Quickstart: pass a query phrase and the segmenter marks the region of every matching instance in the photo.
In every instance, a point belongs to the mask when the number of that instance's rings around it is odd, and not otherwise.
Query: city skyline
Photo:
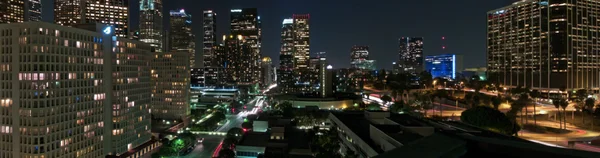
[[[446,36],[446,53],[458,53],[465,56],[465,60],[474,62],[465,63],[465,67],[485,67],[485,51],[486,23],[482,22],[487,11],[511,4],[514,0],[506,0],[486,2],[471,0],[463,0],[465,3],[457,3],[453,1],[433,3],[423,1],[401,2],[376,1],[368,3],[369,7],[359,9],[351,6],[361,6],[361,1],[334,1],[322,2],[311,0],[293,5],[271,0],[261,1],[243,1],[239,0],[217,1],[198,0],[200,1],[180,0],[164,2],[163,14],[178,8],[191,8],[187,10],[194,16],[193,21],[199,21],[192,26],[196,36],[202,37],[202,10],[211,9],[222,16],[217,23],[217,37],[219,42],[222,35],[229,34],[229,10],[236,8],[251,8],[256,7],[261,17],[263,31],[262,40],[262,55],[271,57],[275,66],[279,64],[281,21],[293,14],[311,14],[311,44],[311,53],[325,51],[331,56],[340,56],[335,60],[329,60],[330,64],[337,68],[350,67],[348,54],[350,53],[349,48],[353,45],[366,45],[371,48],[372,58],[377,61],[377,68],[392,69],[392,62],[398,59],[386,58],[390,55],[398,54],[397,39],[403,36],[415,36],[424,37],[427,42],[424,49],[424,56],[444,54],[441,49],[442,43],[440,37]],[[132,9],[130,11],[131,29],[137,29],[139,3],[130,3]],[[418,11],[431,12],[422,16],[397,16],[405,14],[409,15]],[[43,10],[52,10],[52,1],[43,1]],[[44,21],[52,20],[52,16],[44,12]],[[354,17],[360,17],[365,22],[357,23],[353,22]],[[196,47],[197,56],[202,54],[202,47]],[[472,9],[459,10],[455,8],[464,6]],[[201,43],[203,38],[197,38],[195,43]],[[375,29],[369,30],[370,24]],[[414,21],[409,23],[404,21]]]

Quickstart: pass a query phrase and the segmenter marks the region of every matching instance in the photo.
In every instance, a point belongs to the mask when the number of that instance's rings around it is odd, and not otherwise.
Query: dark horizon
[[[197,56],[201,56],[202,50],[201,44],[202,40],[202,10],[211,9],[217,13],[217,34],[220,39],[223,34],[229,34],[229,10],[235,8],[258,8],[262,24],[262,55],[272,57],[274,66],[279,64],[279,58],[281,23],[284,18],[288,18],[295,14],[311,14],[311,55],[317,52],[327,52],[328,62],[335,68],[346,68],[350,66],[350,48],[354,45],[366,45],[370,47],[370,58],[377,61],[377,68],[391,69],[393,61],[398,60],[398,38],[403,36],[416,37],[424,37],[424,55],[453,54],[463,55],[465,68],[486,66],[486,12],[490,10],[503,7],[515,1],[513,0],[480,1],[476,0],[447,1],[424,0],[420,1],[389,1],[377,0],[366,3],[360,0],[335,0],[324,2],[317,0],[308,0],[295,3],[272,0],[221,0],[217,1],[199,0],[179,0],[175,1],[163,1],[164,13],[183,8],[193,16],[194,25],[193,29],[196,35],[197,49]],[[130,23],[131,29],[138,29],[139,9],[139,2],[130,1]],[[43,17],[44,21],[52,22],[53,14],[45,11],[53,9],[53,1],[43,1]],[[446,37],[445,43],[441,41],[441,37]],[[442,51],[442,45],[446,45],[446,49]],[[164,25],[168,25],[167,20]]]

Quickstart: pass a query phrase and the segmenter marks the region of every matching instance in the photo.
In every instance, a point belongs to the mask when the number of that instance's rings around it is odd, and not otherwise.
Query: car
[[[200,138],[199,140],[198,138],[198,143],[203,143],[204,139],[205,138]]]

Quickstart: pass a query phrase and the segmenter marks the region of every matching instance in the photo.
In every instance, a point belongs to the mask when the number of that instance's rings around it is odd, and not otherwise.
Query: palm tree
[[[535,117],[536,111],[536,103],[537,105],[536,97],[537,99],[540,95],[540,92],[538,90],[534,90],[532,91],[531,91],[529,95],[533,100],[534,104],[533,103],[533,108],[534,112],[533,113],[534,125],[538,124],[536,122],[536,115]]]
[[[521,112],[521,124],[524,124],[523,120],[522,109],[526,106],[529,101],[529,96],[526,94],[521,94],[517,100],[512,104],[511,109],[510,111],[514,112],[515,115],[515,117],[517,112]]]
[[[500,97],[496,96],[495,96],[491,98],[492,106],[493,104],[494,109],[498,110],[499,108],[500,103],[501,105],[501,101]]]
[[[585,119],[584,115],[585,117],[585,109],[589,109],[591,108],[593,109],[595,101],[594,98],[587,98],[585,101],[585,105],[582,111],[582,120],[583,124],[585,124],[584,117]]]
[[[444,89],[440,90],[439,90],[437,94],[439,96],[437,97],[441,99],[439,100],[444,100],[440,103],[439,110],[440,108],[440,116],[443,116],[443,105],[442,107],[441,103],[444,103],[446,100],[446,98],[448,95],[447,91]]]
[[[560,105],[563,109],[563,116],[566,116],[566,108],[568,105],[569,104],[566,100],[562,99],[560,103]],[[564,129],[566,129],[566,117],[563,117]]]
[[[555,99],[553,100],[552,101],[552,102],[555,107],[556,109],[557,107],[557,114],[555,118],[555,120],[559,120],[559,128],[563,129],[562,128],[562,119],[560,117],[560,109],[559,109],[561,105],[561,99]]]

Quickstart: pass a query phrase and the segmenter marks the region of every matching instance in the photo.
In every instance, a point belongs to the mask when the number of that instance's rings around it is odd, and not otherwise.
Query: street
[[[224,136],[216,135],[198,135],[199,138],[205,138],[204,143],[200,144],[190,153],[184,156],[179,156],[185,158],[209,158],[218,153],[217,149],[224,138]],[[258,96],[252,100],[247,104],[246,103],[247,108],[243,111],[235,115],[227,115],[227,120],[225,124],[216,130],[218,132],[226,132],[232,128],[236,127],[240,127],[243,122],[244,117],[251,114],[256,114],[265,101]]]

